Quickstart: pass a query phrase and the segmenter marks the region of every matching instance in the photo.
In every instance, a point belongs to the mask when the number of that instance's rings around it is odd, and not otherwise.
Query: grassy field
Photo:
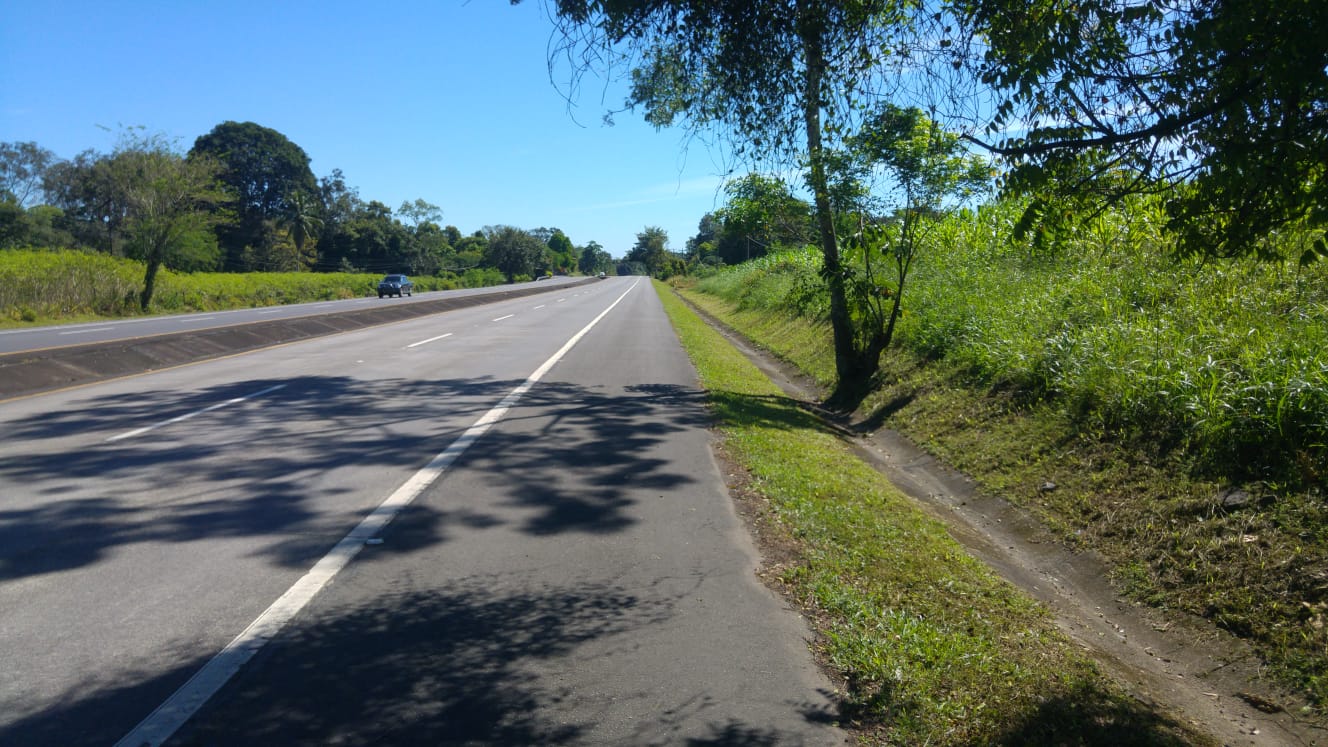
[[[108,317],[139,315],[138,294],[142,287],[145,266],[140,262],[92,252],[34,250],[4,250],[0,252],[0,326],[17,326]],[[161,270],[150,310],[155,313],[206,311],[371,296],[381,275],[346,273],[179,273]],[[418,292],[466,287],[501,285],[506,279],[494,269],[472,269],[461,275],[444,277],[422,276],[412,278]]]
[[[1328,268],[1178,261],[1157,249],[1157,216],[1145,210],[1107,216],[1055,255],[1039,254],[1006,238],[1013,210],[992,209],[947,223],[905,292],[905,313],[897,346],[886,354],[877,387],[858,412],[863,421],[900,430],[992,491],[1032,511],[1073,547],[1093,548],[1114,564],[1118,587],[1146,604],[1198,614],[1254,643],[1281,681],[1305,694],[1320,713],[1328,701],[1328,501]],[[827,385],[834,379],[828,332],[817,294],[816,255],[799,252],[766,258],[704,279],[690,298]]]
[[[736,492],[754,495],[770,513],[762,534],[776,533],[799,549],[770,572],[819,624],[823,656],[848,684],[846,716],[866,742],[885,744],[971,745],[976,744],[1158,745],[1203,743],[1201,739],[1113,687],[1055,628],[1044,610],[962,551],[939,522],[918,510],[877,472],[859,460],[831,429],[781,394],[778,388],[662,286],[660,296],[701,376],[718,421],[725,455],[745,477]]]

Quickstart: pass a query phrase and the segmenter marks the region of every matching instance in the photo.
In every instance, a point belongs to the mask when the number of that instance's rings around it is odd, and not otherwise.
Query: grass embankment
[[[0,250],[0,327],[140,315],[139,298],[145,272],[143,262],[92,252],[32,250]],[[348,273],[178,273],[163,269],[158,276],[150,311],[154,313],[175,313],[266,306],[375,295],[380,274]],[[506,281],[499,271],[473,269],[461,275],[412,277],[418,292],[456,288],[492,286]]]
[[[1175,260],[1157,248],[1155,213],[1110,214],[1056,256],[1040,256],[1007,239],[1010,211],[992,210],[951,221],[910,282],[897,345],[883,358],[883,375],[858,413],[870,425],[898,429],[993,492],[1031,511],[1073,547],[1095,549],[1114,566],[1114,579],[1123,591],[1151,605],[1200,615],[1255,644],[1279,680],[1305,694],[1321,715],[1328,698],[1328,451],[1328,265],[1305,268]],[[834,379],[829,331],[823,320],[814,253],[796,253],[763,259],[704,280],[689,298],[827,385]]]
[[[779,532],[800,547],[799,558],[778,569],[778,579],[818,620],[826,660],[849,682],[847,717],[864,729],[870,741],[900,745],[1047,744],[1188,744],[1196,738],[1111,686],[1055,628],[1044,610],[965,553],[939,522],[923,513],[852,452],[825,424],[799,407],[665,288],[659,294],[700,374],[720,426],[725,454],[749,476],[744,487],[767,500]]]

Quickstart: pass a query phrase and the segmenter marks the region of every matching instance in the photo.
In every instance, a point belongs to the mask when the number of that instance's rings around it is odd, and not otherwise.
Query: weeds
[[[900,430],[985,486],[1032,511],[1070,546],[1092,548],[1115,564],[1117,582],[1140,601],[1201,615],[1253,642],[1280,677],[1320,707],[1328,701],[1328,527],[1328,263],[1306,268],[1174,260],[1157,244],[1156,213],[1147,204],[1111,214],[1053,256],[1007,240],[1012,207],[998,206],[952,218],[951,243],[931,247],[916,271],[895,350],[887,352],[878,392],[865,403],[867,420]],[[752,308],[766,274],[796,272],[797,262],[771,261],[731,268],[698,284],[708,309],[773,351],[825,381],[828,340],[812,346],[806,336],[825,333],[822,318],[789,304]],[[1234,502],[1223,498],[1239,487],[1247,496]],[[746,293],[745,312],[730,289]],[[1049,493],[1037,488],[1049,480],[1059,487]]]
[[[1198,738],[1115,689],[1056,629],[1045,611],[964,552],[939,522],[912,505],[884,477],[862,462],[822,423],[789,400],[750,363],[666,291],[660,296],[699,372],[723,436],[723,450],[752,476],[750,485],[772,509],[782,529],[802,547],[801,558],[784,566],[777,577],[816,619],[824,638],[822,653],[850,687],[844,715],[873,743],[950,745],[1001,744],[1157,745],[1194,743]]]
[[[145,271],[142,262],[92,252],[29,250],[0,250],[0,323],[36,323],[94,316],[130,316],[140,314],[136,300]],[[156,312],[208,311],[371,296],[381,275],[354,273],[180,273],[164,270],[160,271],[151,309]],[[501,273],[491,268],[473,268],[460,275],[413,277],[417,291],[493,286],[506,282]]]

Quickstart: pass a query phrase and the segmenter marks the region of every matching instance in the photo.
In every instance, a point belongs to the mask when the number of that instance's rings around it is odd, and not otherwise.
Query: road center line
[[[542,304],[532,308],[534,309],[532,310],[537,310],[545,307],[547,305],[543,304]]]
[[[149,426],[136,429],[107,438],[104,442],[113,442],[137,436],[171,424],[179,423],[205,413],[213,411],[270,393],[285,387],[285,384],[279,384],[249,395],[235,398]]]
[[[406,348],[412,348],[452,336],[453,333],[446,333],[441,335],[413,343],[406,346]]]
[[[168,739],[290,620],[359,553],[366,541],[375,537],[396,515],[442,475],[460,456],[495,424],[585,336],[639,284],[637,280],[495,406],[398,488],[244,630],[128,734],[116,743],[116,747],[156,747]]]
[[[492,322],[496,322],[504,320],[512,317],[516,314],[507,314],[509,315],[502,316],[491,320]]]

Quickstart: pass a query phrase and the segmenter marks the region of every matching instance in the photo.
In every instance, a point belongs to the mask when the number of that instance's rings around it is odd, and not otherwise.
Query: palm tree
[[[309,199],[304,192],[296,191],[291,194],[286,202],[286,207],[280,218],[280,225],[286,229],[294,242],[299,255],[303,258],[306,242],[323,226],[323,220],[317,215],[317,203]]]

